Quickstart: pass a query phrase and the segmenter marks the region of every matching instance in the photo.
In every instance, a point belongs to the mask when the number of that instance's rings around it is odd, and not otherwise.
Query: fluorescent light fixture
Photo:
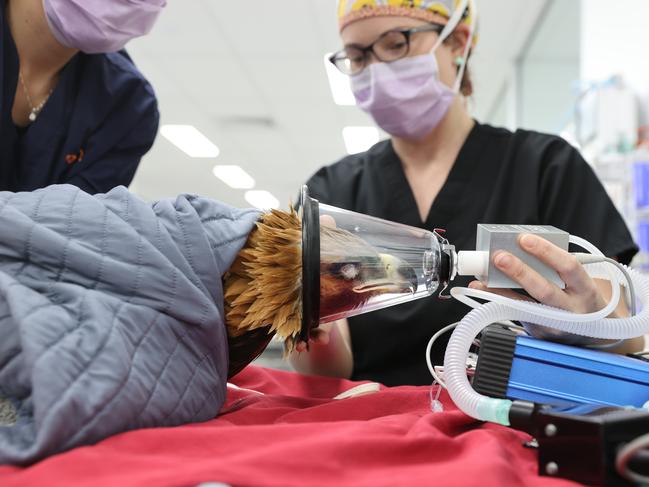
[[[178,148],[192,158],[217,158],[220,152],[217,146],[213,143],[195,127],[191,125],[163,125],[159,132],[168,140]]]
[[[247,202],[255,207],[259,209],[266,210],[274,208],[279,208],[280,204],[279,202],[270,192],[262,190],[251,190],[246,192],[244,196]]]
[[[378,142],[380,138],[378,129],[376,127],[366,126],[352,126],[343,128],[343,137],[348,154],[354,154],[365,151]]]
[[[239,166],[235,165],[218,165],[213,168],[213,175],[230,187],[236,189],[252,189],[255,185],[255,180]]]
[[[325,68],[329,82],[330,87],[334,101],[338,105],[347,106],[351,106],[356,104],[355,98],[351,89],[350,81],[349,77],[338,70],[329,60],[331,53],[325,55],[324,60]]]

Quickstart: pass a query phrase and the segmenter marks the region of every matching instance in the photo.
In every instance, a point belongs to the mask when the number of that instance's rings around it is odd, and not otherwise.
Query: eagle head
[[[329,321],[356,313],[373,298],[381,295],[392,294],[415,293],[418,286],[417,276],[413,268],[404,261],[390,254],[380,253],[359,237],[347,231],[335,228],[321,227],[320,298],[320,319]]]
[[[260,354],[275,334],[284,340],[286,352],[292,351],[300,333],[302,325],[302,224],[297,214],[292,207],[289,212],[273,210],[263,215],[223,279],[225,318],[228,334],[230,358],[229,376],[234,375]],[[358,310],[376,296],[395,293],[414,293],[417,288],[417,277],[413,268],[394,256],[378,252],[359,237],[343,229],[320,225],[320,317],[332,320]]]

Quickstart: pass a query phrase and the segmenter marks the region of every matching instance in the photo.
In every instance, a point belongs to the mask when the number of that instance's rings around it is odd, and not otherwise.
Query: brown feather
[[[229,340],[230,356],[229,376],[234,375],[263,351],[275,333],[284,340],[288,351],[292,350],[297,335],[301,329],[302,311],[301,286],[302,265],[301,246],[301,221],[292,207],[289,212],[275,210],[263,215],[224,278],[225,317]]]

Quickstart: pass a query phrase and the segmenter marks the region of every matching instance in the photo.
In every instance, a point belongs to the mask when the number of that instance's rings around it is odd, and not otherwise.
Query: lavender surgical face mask
[[[119,51],[131,39],[147,34],[151,29],[160,12],[166,4],[166,0],[42,0],[48,23],[53,34],[62,45],[80,50],[86,53],[101,53]]]
[[[435,54],[428,54],[404,58],[393,62],[372,64],[360,73],[351,78],[352,87],[358,106],[372,117],[377,125],[392,136],[414,140],[421,139],[433,130],[447,113],[457,93],[440,81]]]
[[[372,116],[376,124],[392,136],[413,140],[421,139],[432,131],[440,122],[446,114],[459,90],[475,29],[475,20],[477,16],[475,1],[463,0],[460,5],[453,14],[441,33],[435,45],[428,54],[408,57],[389,63],[372,63],[360,73],[351,77],[351,86],[358,106]],[[473,12],[473,20],[464,52],[463,62],[460,68],[453,89],[446,86],[440,79],[435,51],[457,26],[470,1]]]

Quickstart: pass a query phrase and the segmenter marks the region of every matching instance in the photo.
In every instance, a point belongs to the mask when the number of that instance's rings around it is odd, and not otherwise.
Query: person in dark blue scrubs
[[[118,185],[130,185],[142,156],[151,148],[157,133],[159,116],[156,98],[151,86],[135,66],[125,51],[91,54],[81,52],[83,46],[71,47],[62,44],[53,33],[52,21],[44,15],[49,2],[41,0],[0,0],[0,157],[0,190],[28,191],[54,184],[73,184],[90,193],[106,192]]]

